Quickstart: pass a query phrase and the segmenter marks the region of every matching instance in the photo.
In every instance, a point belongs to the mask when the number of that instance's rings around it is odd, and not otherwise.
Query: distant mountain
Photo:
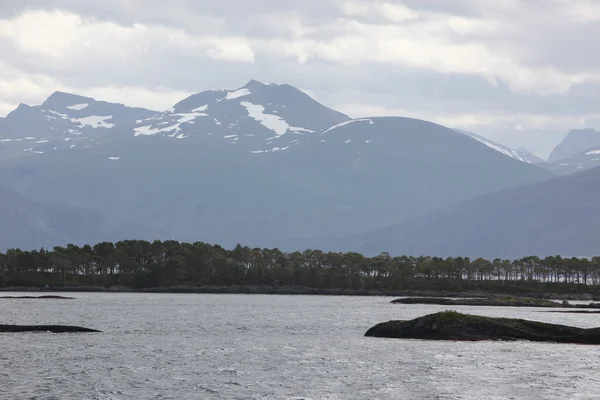
[[[387,251],[396,254],[443,256],[462,256],[511,259],[531,255],[591,256],[600,254],[600,167],[567,176],[488,194],[432,214],[380,230],[353,236],[338,243],[338,248],[349,248],[371,254]]]
[[[4,251],[9,248],[38,249],[42,247],[51,248],[57,245],[95,243],[108,240],[143,238],[147,240],[168,238],[165,234],[151,229],[147,225],[131,223],[118,223],[105,218],[101,213],[81,208],[55,203],[41,202],[22,195],[10,188],[0,185],[0,251]]]
[[[563,160],[592,148],[596,147],[600,147],[600,132],[593,129],[582,129],[578,130],[571,130],[563,140],[563,141],[556,146],[548,158],[549,163],[554,163],[558,161]]]
[[[21,104],[5,118],[0,121],[0,154],[5,156],[28,153],[38,154],[63,149],[69,149],[79,146],[91,146],[93,141],[106,134],[111,128],[133,126],[136,121],[153,116],[157,112],[141,108],[128,107],[120,104],[97,101],[91,98],[60,92],[54,92],[42,105],[32,106]]]
[[[297,249],[310,244],[317,248],[322,240],[377,228],[425,214],[485,193],[552,178],[552,174],[534,165],[518,161],[454,130],[429,122],[407,118],[370,118],[354,120],[317,102],[293,86],[250,82],[239,89],[202,92],[186,98],[167,111],[140,118],[130,125],[116,124],[88,145],[0,160],[0,182],[36,198],[100,210],[109,217],[118,220],[130,219],[147,223],[184,241],[202,241],[231,246],[241,244]]]
[[[467,131],[460,129],[454,129],[459,132],[467,135],[477,140],[491,148],[497,151],[510,157],[518,160],[523,162],[536,164],[546,162],[543,159],[535,155],[526,149],[522,148],[517,149],[511,148],[490,140],[480,135]]]
[[[543,167],[558,175],[567,175],[573,173],[582,171],[599,166],[600,166],[600,145],[590,148],[564,159],[558,160],[550,164],[543,165]]]

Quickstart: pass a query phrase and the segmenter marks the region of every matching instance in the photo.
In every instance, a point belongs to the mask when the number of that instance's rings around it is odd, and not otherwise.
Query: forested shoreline
[[[31,251],[12,249],[0,254],[0,287],[60,288],[87,287],[107,288],[117,286],[141,290],[171,288],[218,287],[260,286],[265,287],[303,287],[313,291],[337,289],[358,292],[424,290],[458,292],[479,291],[498,293],[539,292],[552,293],[581,293],[600,294],[600,257],[591,258],[525,257],[517,260],[453,258],[399,256],[394,258],[385,252],[373,258],[356,253],[339,253],[310,250],[288,253],[275,249],[250,248],[239,245],[230,250],[206,243],[182,243],[175,241],[156,241],[126,240],[115,243],[105,242],[93,245],[57,247],[51,250],[42,249]]]

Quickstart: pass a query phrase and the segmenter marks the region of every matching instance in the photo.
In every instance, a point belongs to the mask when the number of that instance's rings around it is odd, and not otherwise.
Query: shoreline
[[[21,292],[25,293],[48,292],[115,293],[170,293],[193,294],[250,294],[273,295],[305,295],[338,296],[399,297],[435,297],[458,298],[491,298],[509,295],[516,298],[523,297],[545,299],[582,301],[595,300],[600,300],[600,296],[595,296],[589,293],[540,293],[536,292],[508,293],[474,291],[470,292],[453,292],[442,290],[417,290],[413,289],[397,290],[383,290],[349,289],[337,288],[319,289],[301,286],[238,285],[226,286],[208,286],[174,286],[138,289],[124,286],[114,286],[110,287],[96,286],[17,287],[8,287],[0,288],[0,292]]]

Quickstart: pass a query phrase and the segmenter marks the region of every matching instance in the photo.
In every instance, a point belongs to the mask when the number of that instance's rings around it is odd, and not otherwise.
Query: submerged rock
[[[587,329],[520,319],[496,318],[463,314],[452,311],[445,311],[406,321],[391,321],[378,324],[368,330],[365,335],[369,337],[404,338],[436,340],[477,341],[485,340],[506,341],[526,340],[540,342],[551,342],[589,344],[600,344],[600,328]]]
[[[100,331],[92,329],[81,327],[74,326],[54,325],[0,325],[0,333],[30,332],[41,332],[64,333],[83,333],[100,332]]]

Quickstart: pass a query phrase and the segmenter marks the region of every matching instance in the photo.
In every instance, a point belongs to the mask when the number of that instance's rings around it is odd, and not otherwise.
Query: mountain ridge
[[[469,136],[477,140],[491,148],[497,151],[510,157],[518,160],[524,162],[534,164],[544,163],[545,160],[526,149],[522,148],[515,149],[501,144],[493,141],[485,137],[475,133],[468,131],[460,129],[454,129],[459,132],[460,132]]]

